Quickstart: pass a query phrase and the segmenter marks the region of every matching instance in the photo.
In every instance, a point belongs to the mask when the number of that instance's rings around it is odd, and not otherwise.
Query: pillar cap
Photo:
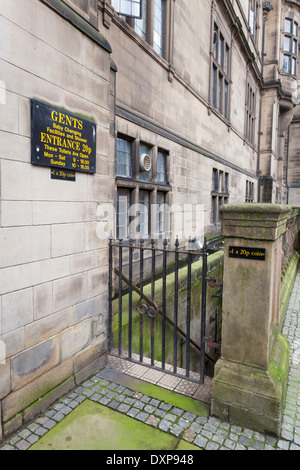
[[[248,239],[267,240],[276,240],[281,234],[285,232],[287,220],[294,217],[300,213],[300,208],[296,208],[288,205],[284,205],[263,203],[244,203],[242,204],[230,204],[221,206],[220,210],[222,222],[222,235],[225,237],[232,237]]]

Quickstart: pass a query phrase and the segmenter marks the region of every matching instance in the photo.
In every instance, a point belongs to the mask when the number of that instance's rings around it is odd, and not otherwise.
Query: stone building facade
[[[104,364],[107,347],[107,295],[108,261],[107,238],[111,232],[114,238],[149,237],[174,239],[178,235],[183,246],[190,237],[216,236],[220,231],[219,208],[222,204],[261,201],[298,203],[297,171],[299,119],[297,85],[298,26],[300,22],[300,2],[296,1],[224,0],[150,0],[121,2],[109,0],[1,0],[0,7],[0,384],[0,438],[9,433]],[[32,115],[33,102],[51,107],[52,132],[39,133],[43,141],[58,143],[59,122],[63,131],[69,121],[67,146],[81,134],[78,130],[84,120],[96,126],[95,166],[92,172],[83,166],[68,180],[57,179],[51,171],[56,164],[40,165],[32,159],[40,150],[32,138],[35,126]],[[62,151],[56,162],[65,162]],[[131,10],[122,11],[123,4]]]
[[[110,91],[111,83],[110,60],[111,46],[94,27],[97,16],[97,2],[74,2],[74,11],[61,1],[3,0],[0,6],[1,37],[0,70],[3,94],[0,108],[1,160],[0,299],[0,338],[1,350],[0,365],[1,437],[10,433],[52,401],[101,366],[106,349],[107,283],[107,241],[97,237],[97,205],[113,200],[115,190],[107,176],[113,172],[114,156],[110,133]],[[76,172],[76,181],[52,180],[50,167],[33,165],[31,161],[31,99],[62,110],[61,118],[67,111],[90,120],[97,124],[96,173]],[[80,5],[87,3],[89,8],[82,12]]]
[[[264,84],[262,102],[262,116],[260,146],[258,154],[260,175],[262,179],[262,202],[290,203],[288,204],[299,205],[299,175],[298,171],[299,161],[297,154],[298,140],[297,136],[299,99],[298,85],[299,69],[298,59],[299,41],[299,27],[300,1],[274,1],[266,2],[267,8],[267,15],[265,39],[265,57],[263,70]]]

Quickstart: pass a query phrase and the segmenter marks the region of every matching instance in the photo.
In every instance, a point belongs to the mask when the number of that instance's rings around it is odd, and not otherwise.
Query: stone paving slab
[[[42,416],[18,433],[2,446],[1,450],[28,450],[41,439],[45,438],[47,433],[55,433],[55,427],[61,423],[84,401],[92,401],[155,429],[159,430],[193,445],[200,449],[213,450],[268,450],[283,449],[290,446],[290,441],[283,439],[278,440],[273,437],[226,423],[212,417],[199,415],[160,400],[125,387],[121,384],[109,381],[101,377],[101,372],[75,389],[72,393],[63,398],[51,408]]]
[[[163,451],[176,449],[179,443],[178,439],[173,435],[162,432],[158,429],[153,429],[149,426],[145,426],[142,420],[139,422],[132,420],[127,414],[125,410],[121,413],[93,401],[86,399],[71,413],[54,428],[46,434],[33,445],[29,450],[111,450],[115,451],[130,450],[156,450]]]

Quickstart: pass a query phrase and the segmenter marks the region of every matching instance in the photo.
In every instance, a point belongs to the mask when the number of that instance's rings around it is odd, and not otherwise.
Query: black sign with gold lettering
[[[236,246],[230,246],[229,249],[229,257],[232,258],[236,258],[254,260],[258,260],[265,261],[266,257],[265,259],[266,254],[265,249],[259,248],[242,247]]]
[[[65,170],[77,171],[91,173],[96,173],[96,124],[80,117],[57,108],[55,108],[32,99],[31,106],[31,163]]]
[[[58,168],[51,168],[51,179],[54,179],[68,181],[76,181],[76,173],[72,171],[68,170],[62,170]]]

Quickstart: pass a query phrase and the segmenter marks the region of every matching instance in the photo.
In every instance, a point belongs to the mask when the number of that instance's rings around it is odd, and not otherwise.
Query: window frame
[[[219,26],[217,21],[213,21],[212,42],[212,55],[211,53],[212,61],[211,70],[212,72],[210,88],[210,100],[212,109],[222,116],[225,120],[229,121],[229,111],[230,89],[230,77],[231,49],[228,41]]]
[[[152,227],[151,224],[151,213],[152,215],[151,206],[151,191],[146,189],[139,189],[138,212],[138,223],[136,228],[136,232],[138,237],[142,237],[144,239],[149,239],[151,236]],[[146,231],[141,230],[141,226],[147,229]],[[142,194],[145,197],[142,201]]]
[[[284,20],[283,32],[282,53],[282,73],[296,77],[297,75],[298,48],[299,40],[298,36],[299,34],[299,24],[293,19],[295,18],[285,17]],[[290,28],[287,28],[287,24],[290,24]]]
[[[117,190],[117,200],[116,221],[116,238],[119,239],[128,239],[130,236],[129,230],[131,218],[130,217],[130,209],[132,201],[132,191],[130,188],[118,187]],[[125,214],[125,217],[127,217],[127,225],[120,225],[120,194],[122,198],[123,196],[124,198],[124,193],[123,195],[120,193],[125,192],[129,197],[128,196],[127,206]],[[126,231],[126,233],[122,233],[120,238],[120,228],[121,228],[124,227]]]
[[[111,0],[112,5],[115,9],[117,14],[120,15],[127,17],[134,18],[141,18],[142,16],[143,11],[142,0],[122,0],[126,5],[131,5],[131,13],[125,11],[121,11],[121,0],[115,0]],[[133,12],[132,4],[139,4],[140,8],[139,13],[137,13]]]
[[[157,160],[156,173],[157,173],[156,177],[157,183],[163,185],[167,185],[168,183],[168,156],[169,158],[168,152],[165,151],[159,148],[158,147],[157,156]],[[162,167],[163,165],[163,171],[160,171],[160,162]],[[164,175],[164,178],[162,179],[159,178],[159,175]],[[162,157],[161,163],[160,161],[160,157]]]
[[[168,228],[166,225],[166,198],[167,192],[157,191],[156,204],[156,235],[158,239],[162,239]],[[158,200],[163,197],[163,201]]]
[[[133,147],[132,149],[133,144],[132,140],[128,138],[121,135],[118,135],[116,141],[116,173],[117,177],[132,179],[133,175]],[[124,166],[123,162],[119,160],[120,152],[122,151],[119,146],[120,141],[123,141],[130,145],[130,150],[129,161],[125,163],[125,165],[126,169],[128,166],[129,170],[129,174],[125,174],[119,173],[119,168],[120,166]]]
[[[258,11],[259,5],[257,0],[250,0],[249,3],[249,26],[250,32],[254,40],[254,43],[256,43],[257,39],[258,19]]]
[[[245,200],[246,203],[252,203],[254,200],[254,183],[248,180],[246,182]]]
[[[229,173],[223,169],[212,168],[212,173],[211,208],[211,224],[216,225],[220,223],[220,209],[221,205],[228,204],[229,200]]]
[[[141,39],[147,43],[153,50],[157,54],[163,59],[168,60],[169,50],[168,52],[169,47],[168,47],[170,40],[171,29],[170,25],[171,17],[170,11],[173,3],[171,0],[142,0],[142,18],[136,18],[123,15],[119,15]],[[158,20],[155,18],[156,6],[156,2],[161,2],[162,6],[161,10],[162,14],[161,19],[161,43],[160,48],[155,39],[157,31],[155,28]]]
[[[245,138],[251,145],[255,145],[255,132],[256,110],[256,102],[257,90],[255,89],[250,81],[247,81],[246,87],[245,110]]]
[[[162,238],[163,233],[166,234],[169,230],[166,210],[163,211],[165,215],[160,218],[160,226],[161,230],[157,234],[157,215],[161,215],[157,210],[157,206],[159,198],[157,195],[164,194],[165,204],[169,205],[170,201],[169,195],[171,188],[168,179],[170,159],[170,152],[156,145],[137,138],[132,138],[119,133],[116,139],[123,139],[131,143],[132,155],[132,167],[133,169],[131,178],[116,174],[116,199],[116,236],[125,235],[127,239],[132,238],[137,238],[141,236],[146,239],[155,238]],[[120,230],[124,225],[120,226],[120,220],[119,197],[120,189],[130,191],[130,207],[128,210],[127,222],[130,224],[131,232],[123,230],[120,235]],[[149,151],[151,149],[152,166],[151,171],[151,176],[147,182],[140,178],[140,174],[139,163],[140,155],[144,153],[145,145]],[[143,191],[149,194],[149,202],[147,223],[148,227],[147,234],[141,233],[139,217],[141,217],[141,197]],[[165,157],[166,172],[165,170],[166,182],[158,181],[157,169],[158,155],[160,151]],[[118,157],[116,150],[116,162]],[[162,221],[165,227],[161,226]]]

